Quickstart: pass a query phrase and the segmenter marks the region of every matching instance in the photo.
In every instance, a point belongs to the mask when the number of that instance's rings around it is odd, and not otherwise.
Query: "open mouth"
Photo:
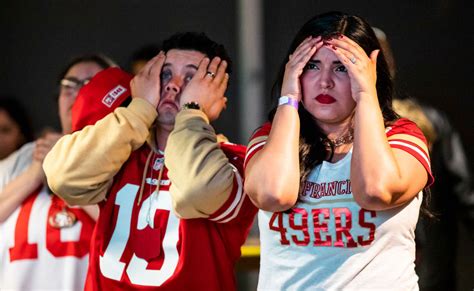
[[[164,100],[160,103],[159,107],[161,107],[168,106],[173,108],[177,110],[179,110],[179,106],[173,101],[169,100]]]

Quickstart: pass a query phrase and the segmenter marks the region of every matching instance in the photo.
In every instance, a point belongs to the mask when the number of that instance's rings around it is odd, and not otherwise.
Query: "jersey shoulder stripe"
[[[242,145],[225,142],[219,144],[221,148],[227,157],[233,170],[234,175],[232,189],[228,199],[218,210],[209,217],[209,220],[221,223],[226,223],[231,221],[237,217],[240,211],[246,196],[243,190],[243,167],[246,149],[246,147]]]
[[[247,148],[247,152],[245,156],[244,167],[247,165],[248,161],[252,158],[254,154],[258,152],[265,144],[271,129],[271,123],[267,122],[257,129],[255,130],[250,139],[249,144]]]
[[[231,165],[234,171],[234,176],[233,187],[229,198],[222,207],[208,218],[212,221],[219,222],[223,223],[228,222],[237,216],[245,196],[243,192],[243,181],[242,177],[239,172],[235,166]]]
[[[386,128],[386,133],[388,142],[390,147],[402,150],[408,153],[417,159],[424,167],[428,174],[428,178],[427,187],[431,185],[434,181],[431,170],[429,153],[426,139],[421,131],[415,123],[405,118],[401,118],[392,125]]]

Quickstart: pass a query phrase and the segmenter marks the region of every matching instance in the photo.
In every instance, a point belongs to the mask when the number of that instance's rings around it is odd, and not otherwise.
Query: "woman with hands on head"
[[[414,123],[406,119],[399,119],[391,107],[392,84],[386,62],[370,25],[360,17],[338,12],[330,12],[313,17],[300,29],[290,47],[288,59],[284,61],[273,89],[273,96],[278,98],[278,105],[270,115],[270,120],[254,132],[247,149],[245,190],[259,209],[259,226],[262,252],[259,289],[309,289],[375,288],[418,289],[417,278],[414,268],[415,250],[414,231],[422,199],[422,189],[432,182],[427,145],[424,136]]]

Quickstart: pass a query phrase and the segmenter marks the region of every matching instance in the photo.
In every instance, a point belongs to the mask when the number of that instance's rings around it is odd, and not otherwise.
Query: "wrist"
[[[181,107],[181,110],[195,109],[196,110],[202,110],[201,107],[198,102],[195,101],[185,102]]]
[[[32,182],[40,183],[44,180],[45,176],[44,169],[43,171],[42,165],[42,161],[37,160],[33,160],[30,166],[29,173],[30,177]]]
[[[287,95],[280,97],[278,100],[278,106],[288,105],[295,108],[297,111],[298,109],[298,103],[299,103],[297,99],[292,97],[288,95]]]
[[[368,102],[376,101],[378,104],[378,101],[377,92],[368,92],[363,91],[359,92],[354,95],[353,94],[353,98],[356,102],[365,101],[370,101]]]

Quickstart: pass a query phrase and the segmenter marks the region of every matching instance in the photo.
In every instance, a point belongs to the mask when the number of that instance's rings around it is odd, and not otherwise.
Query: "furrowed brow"
[[[187,68],[192,68],[196,70],[198,70],[198,66],[197,66],[193,64],[186,65]]]

